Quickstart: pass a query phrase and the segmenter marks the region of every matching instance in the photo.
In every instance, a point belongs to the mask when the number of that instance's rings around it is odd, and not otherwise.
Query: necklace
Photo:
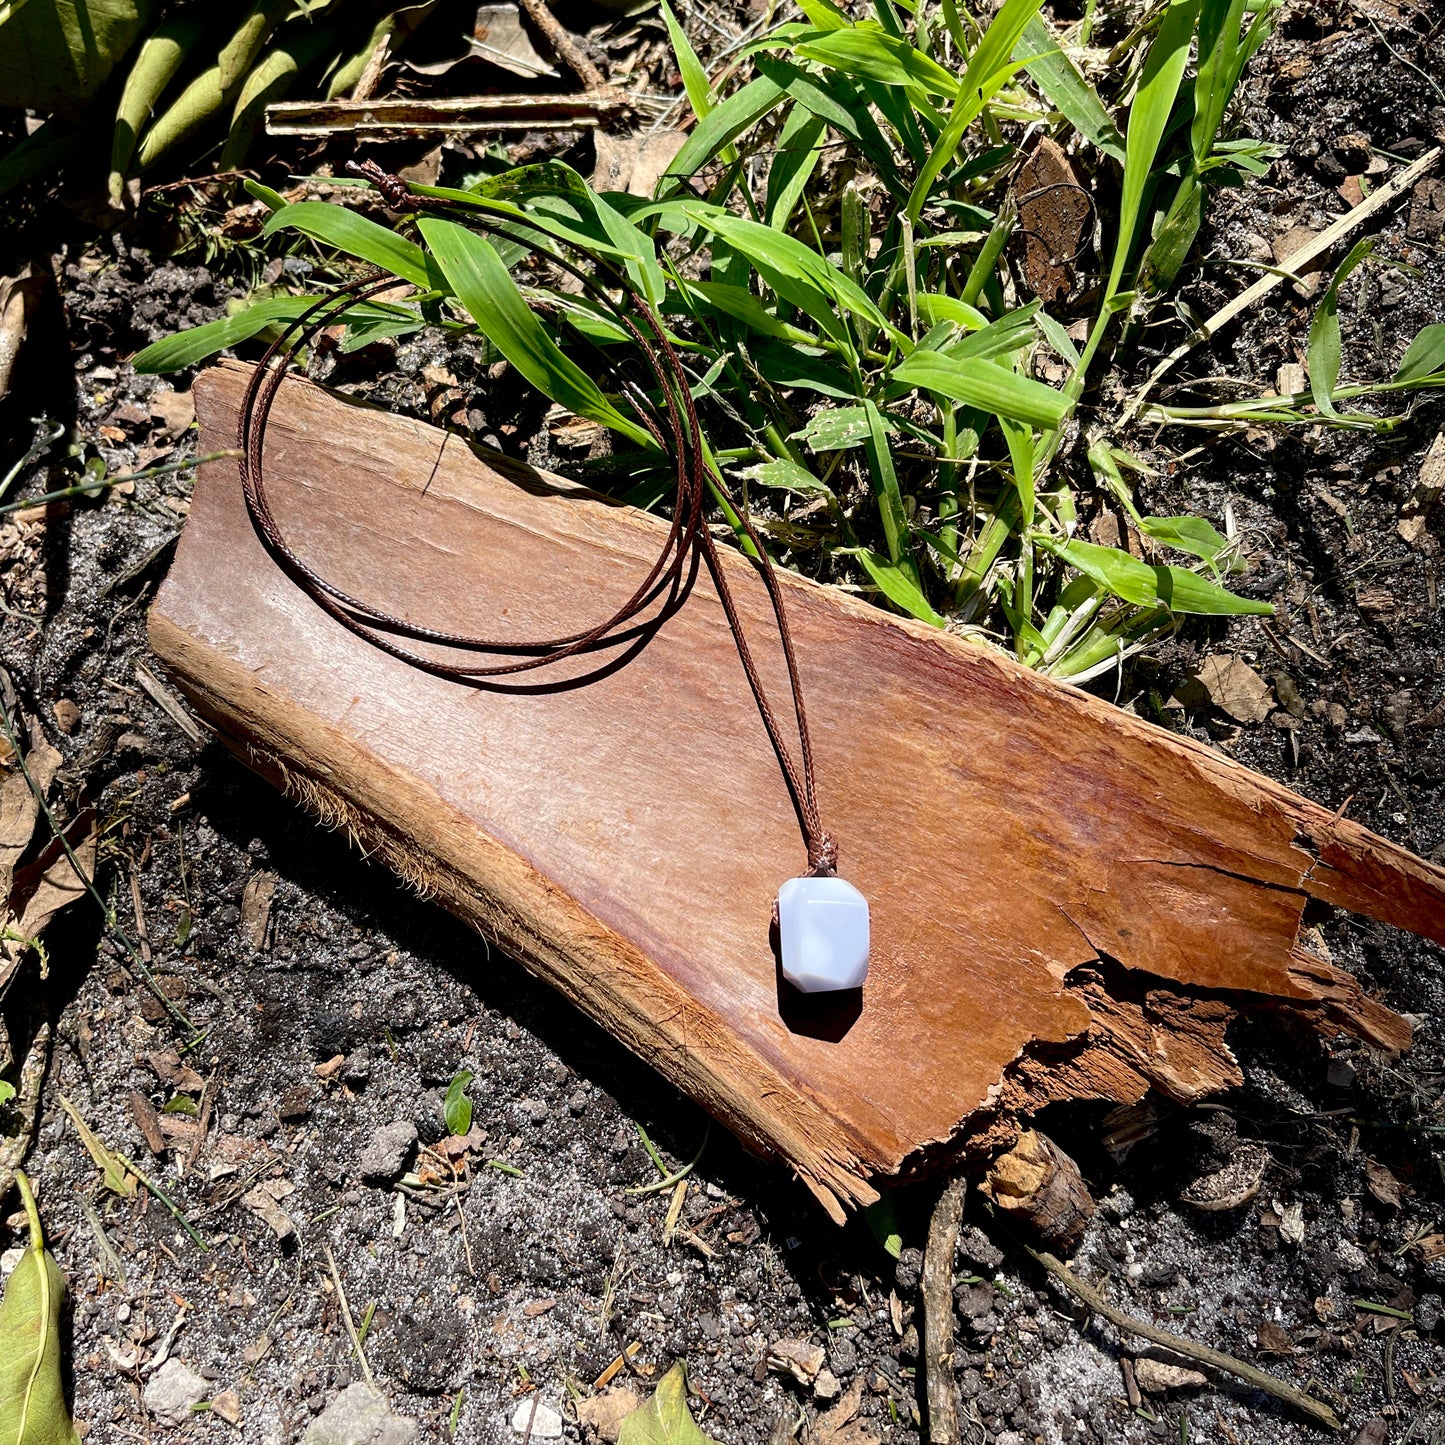
[[[685,367],[654,310],[627,274],[603,258],[587,253],[588,271],[559,252],[559,246],[582,249],[541,222],[508,208],[500,213],[479,196],[474,204],[413,193],[405,182],[369,161],[347,167],[373,184],[392,211],[427,210],[479,232],[526,246],[568,272],[629,336],[658,390],[661,404],[605,357],[604,362],[676,473],[671,522],[658,556],[628,601],[609,617],[578,632],[548,639],[497,640],[421,626],[353,596],[316,572],[290,545],[269,504],[263,465],[268,418],[291,354],[352,306],[402,283],[395,274],[378,268],[336,289],[288,324],[269,348],[249,380],[238,417],[239,470],[248,511],[269,552],[313,601],[341,625],[392,656],[441,676],[472,682],[530,671],[605,646],[662,595],[684,587],[691,564],[699,556],[709,571],[797,816],[807,855],[808,871],[781,884],[774,912],[781,972],[787,983],[804,994],[862,988],[869,963],[869,908],[863,894],[837,874],[838,847],[821,822],[806,709],[782,588],[768,553],[745,512],[731,498],[708,459]],[[784,655],[798,748],[795,760],[759,673],[705,511],[709,492],[720,501],[751,546],[748,554],[766,589]],[[453,661],[419,652],[416,643],[442,646],[475,656]]]

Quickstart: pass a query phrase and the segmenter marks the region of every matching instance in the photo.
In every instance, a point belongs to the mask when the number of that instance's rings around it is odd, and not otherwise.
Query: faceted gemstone
[[[785,978],[798,990],[809,993],[861,988],[867,975],[870,939],[868,902],[859,890],[841,878],[808,876],[790,879],[780,887],[777,903],[782,969]]]

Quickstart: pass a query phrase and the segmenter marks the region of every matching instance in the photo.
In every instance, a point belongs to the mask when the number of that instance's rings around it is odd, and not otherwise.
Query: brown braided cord
[[[509,213],[503,222],[450,201],[413,193],[405,182],[368,161],[348,168],[373,183],[392,210],[429,210],[483,233],[528,245],[571,274],[629,335],[661,392],[661,412],[641,388],[624,379],[622,384],[644,426],[676,468],[671,524],[655,562],[629,599],[614,614],[578,632],[548,639],[498,640],[422,626],[351,595],[317,572],[293,550],[270,505],[264,471],[266,426],[291,353],[355,305],[399,284],[398,276],[378,269],[342,286],[287,324],[251,375],[238,417],[239,470],[249,514],[269,550],[318,605],[346,628],[388,654],[437,675],[474,682],[519,674],[635,637],[626,627],[661,596],[684,592],[695,557],[701,556],[711,575],[749,683],[797,813],[812,875],[836,872],[838,844],[822,825],[816,797],[814,758],[794,646],[781,587],[766,549],[744,511],[731,499],[716,472],[708,465],[687,373],[658,316],[627,275],[599,257],[588,255],[589,265],[606,274],[609,289],[554,249],[561,239],[535,220]],[[758,671],[717,546],[705,519],[709,490],[725,504],[748,539],[776,621],[787,672],[800,750],[795,762]],[[415,650],[408,642],[426,643],[508,660],[485,662],[444,660]],[[631,313],[612,297],[613,290],[625,296]]]

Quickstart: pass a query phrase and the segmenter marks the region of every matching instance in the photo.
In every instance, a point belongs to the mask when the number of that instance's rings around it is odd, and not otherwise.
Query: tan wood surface
[[[1313,896],[1445,941],[1445,873],[1223,757],[974,645],[792,576],[784,579],[815,736],[823,816],[841,843],[841,871],[871,899],[874,954],[860,1011],[782,1000],[768,926],[777,885],[806,866],[798,829],[725,620],[704,571],[682,605],[634,645],[566,666],[586,681],[556,689],[551,669],[498,688],[448,682],[384,655],[330,620],[269,558],[248,521],[233,459],[205,465],[175,562],[150,616],[152,644],[180,686],[238,753],[550,982],[757,1147],[783,1154],[829,1206],[873,1198],[872,1180],[919,1168],[952,1151],[1010,1140],[1019,1114],[1054,1096],[1138,1097],[1151,1084],[1178,1098],[1197,1097],[1236,1076],[1223,1031],[1234,1008],[1288,1006],[1353,1028],[1389,1048],[1406,1043],[1406,1026],[1300,941],[1301,908]],[[626,598],[658,548],[660,522],[491,458],[422,423],[369,410],[295,379],[282,386],[271,424],[267,466],[277,514],[305,557],[340,585],[420,622],[524,639],[574,630]],[[195,383],[203,452],[231,445],[245,369],[227,363]],[[731,556],[741,608],[775,693],[784,696],[776,638],[761,585],[743,557]]]

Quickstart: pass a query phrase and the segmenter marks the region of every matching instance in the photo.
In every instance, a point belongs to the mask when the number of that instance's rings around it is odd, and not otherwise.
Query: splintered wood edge
[[[864,1161],[857,1139],[810,1092],[786,1080],[643,954],[414,776],[366,751],[337,727],[309,717],[304,735],[293,728],[297,712],[241,666],[207,648],[154,609],[150,621],[150,643],[238,757],[329,826],[344,831],[365,854],[378,856],[421,896],[436,900],[557,990],[724,1122],[755,1151],[785,1157],[835,1220],[844,1221],[842,1201],[865,1206],[879,1197],[867,1177],[882,1161]],[[464,871],[446,858],[468,860]]]

